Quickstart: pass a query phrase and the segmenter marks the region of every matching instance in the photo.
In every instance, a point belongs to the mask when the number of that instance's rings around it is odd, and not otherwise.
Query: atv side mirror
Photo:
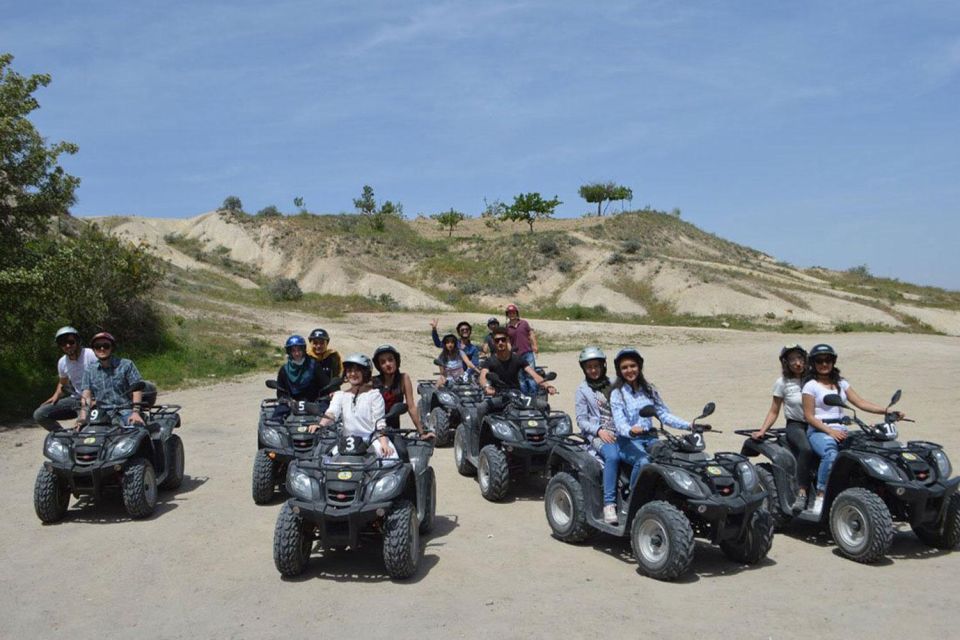
[[[888,408],[896,404],[899,400],[901,396],[901,391],[899,388],[893,395],[888,406]]]
[[[651,418],[657,415],[656,408],[652,405],[647,405],[639,410],[639,416],[643,418]]]
[[[709,416],[713,414],[715,410],[716,406],[714,402],[708,402],[704,407],[701,414],[694,420],[698,420]]]
[[[343,377],[336,377],[331,380],[327,385],[320,389],[319,394],[321,396],[327,395],[332,392],[338,390],[342,386],[343,382]],[[270,382],[276,382],[274,381],[268,381],[268,387]]]
[[[552,381],[556,379],[557,375],[556,371],[551,371],[542,376],[545,381]]]
[[[128,391],[132,393],[135,392],[142,391],[146,388],[146,384],[144,380],[139,380],[131,385]]]
[[[276,390],[278,387],[277,381],[274,379],[269,379],[265,381],[265,386],[268,388]]]
[[[407,412],[408,406],[404,403],[398,403],[393,405],[389,411],[387,411],[384,417],[387,418],[399,417],[401,415]]]
[[[442,367],[444,366],[444,362],[440,357],[433,359],[433,363],[438,366]]]
[[[823,399],[824,405],[845,408],[849,408],[843,401],[839,394],[827,394]]]
[[[488,371],[486,376],[487,382],[494,386],[502,385],[502,381],[496,373]]]
[[[304,406],[304,413],[307,415],[318,416],[323,415],[324,412],[321,409],[320,403],[314,402],[307,402]]]

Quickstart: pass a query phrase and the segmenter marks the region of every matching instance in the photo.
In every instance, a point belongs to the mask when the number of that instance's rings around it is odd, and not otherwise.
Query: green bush
[[[285,278],[281,277],[274,280],[269,283],[266,288],[267,292],[271,299],[278,302],[283,301],[298,301],[303,297],[303,293],[296,280],[289,278]]]

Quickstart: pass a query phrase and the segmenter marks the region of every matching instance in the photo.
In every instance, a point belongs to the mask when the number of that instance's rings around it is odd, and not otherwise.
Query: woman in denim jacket
[[[577,423],[582,433],[590,442],[593,449],[598,452],[604,461],[603,481],[604,521],[615,525],[618,521],[616,510],[616,483],[620,458],[612,412],[610,406],[610,396],[612,385],[607,375],[606,356],[599,347],[585,347],[579,355],[579,364],[584,373],[585,380],[578,386],[575,395],[575,408]]]

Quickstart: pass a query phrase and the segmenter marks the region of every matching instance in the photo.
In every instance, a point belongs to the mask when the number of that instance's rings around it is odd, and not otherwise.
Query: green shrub
[[[298,301],[303,297],[303,293],[295,279],[280,277],[270,282],[267,286],[267,292],[271,299],[275,301]]]

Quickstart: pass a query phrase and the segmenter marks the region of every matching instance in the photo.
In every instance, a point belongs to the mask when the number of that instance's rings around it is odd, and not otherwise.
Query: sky
[[[238,195],[249,213],[271,204],[292,213],[297,195],[316,213],[350,212],[365,183],[372,186],[378,199],[402,203],[407,216],[455,209],[477,216],[487,202],[533,191],[562,200],[557,216],[578,217],[596,208],[577,196],[580,184],[611,180],[633,188],[635,208],[680,209],[684,220],[797,265],[845,268],[866,264],[873,274],[960,290],[960,3],[953,1],[616,1],[589,3],[555,0],[508,2],[301,1],[23,2],[0,0],[0,50],[14,54],[13,68],[21,74],[50,73],[54,81],[36,94],[42,106],[31,118],[49,141],[70,140],[81,150],[61,163],[82,180],[73,214],[187,217],[217,208],[227,195]]]

